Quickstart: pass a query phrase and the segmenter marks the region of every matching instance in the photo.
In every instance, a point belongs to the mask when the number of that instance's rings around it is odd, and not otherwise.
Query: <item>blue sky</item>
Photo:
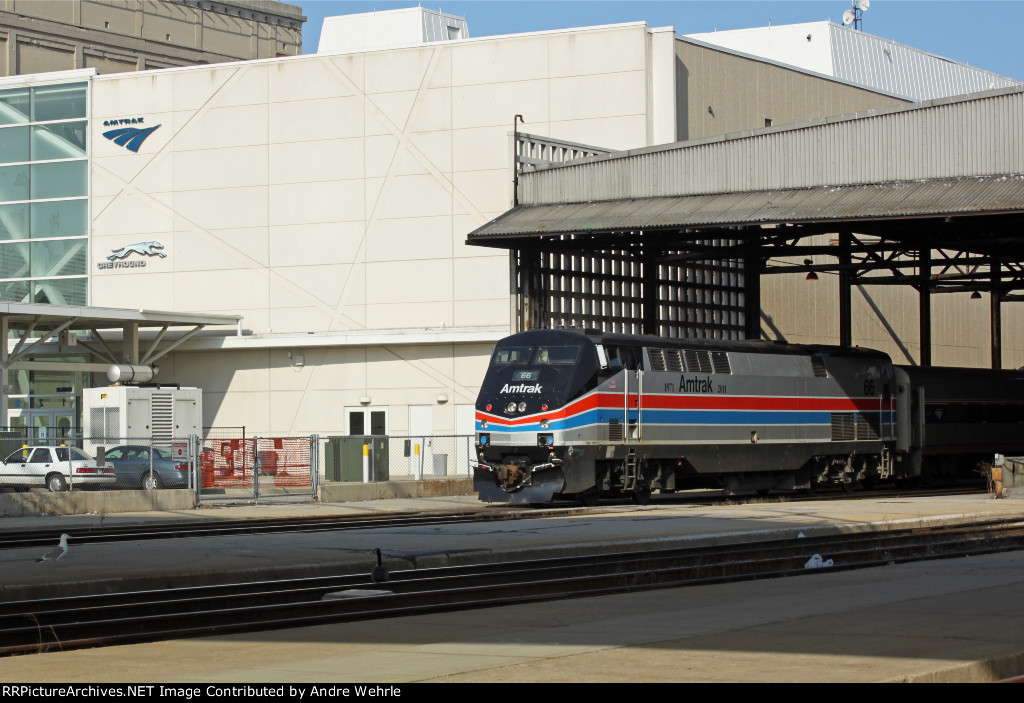
[[[428,8],[466,17],[470,33],[473,37],[645,20],[650,26],[672,26],[682,34],[749,27],[827,20],[841,23],[842,13],[851,6],[849,0],[606,0],[477,0],[445,2],[334,0],[290,0],[290,4],[301,7],[308,20],[303,29],[304,53],[316,53],[322,17],[422,5]],[[1020,80],[1024,80],[1024,2],[1017,0],[874,0],[864,14],[863,31]]]

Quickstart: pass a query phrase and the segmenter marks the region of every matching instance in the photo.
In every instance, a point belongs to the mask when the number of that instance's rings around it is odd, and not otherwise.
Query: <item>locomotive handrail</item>
[[[642,399],[643,395],[642,391],[643,387],[643,376],[644,372],[641,368],[636,371],[637,379],[637,441],[641,441],[643,432],[642,427]]]
[[[630,369],[624,369],[624,379],[623,388],[624,392],[623,443],[630,443],[630,438],[629,404],[630,376]],[[635,441],[640,441],[642,438],[642,393],[643,371],[639,369],[635,369],[633,375],[637,384],[637,410],[636,433]]]

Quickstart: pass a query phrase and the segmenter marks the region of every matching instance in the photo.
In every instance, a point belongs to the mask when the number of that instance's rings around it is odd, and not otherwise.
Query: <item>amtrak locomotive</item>
[[[718,487],[731,494],[808,489],[831,485],[868,487],[880,480],[908,481],[924,475],[954,475],[990,463],[993,452],[1024,453],[1024,375],[1016,372],[896,367],[885,353],[865,349],[763,342],[724,342],[534,329],[510,336],[496,345],[477,402],[475,488],[485,502],[541,503],[568,498],[592,505],[600,497],[630,496],[643,503],[654,490],[668,492],[697,487]]]

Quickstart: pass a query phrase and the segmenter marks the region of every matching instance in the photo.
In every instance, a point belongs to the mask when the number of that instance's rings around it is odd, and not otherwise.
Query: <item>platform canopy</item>
[[[53,370],[55,363],[82,371],[104,370],[112,364],[150,364],[182,344],[207,326],[231,326],[237,330],[242,316],[181,313],[145,310],[25,303],[0,303],[0,326],[9,341],[7,347],[0,352],[0,369],[45,367]],[[45,344],[55,342],[65,351],[81,348],[102,359],[105,363],[45,362],[28,362],[26,358]],[[148,328],[159,331],[140,355],[138,330]],[[120,352],[115,352],[107,336],[113,333],[119,338]],[[181,331],[173,339],[166,339],[172,327]],[[11,332],[20,334],[20,339],[13,343]]]
[[[149,366],[208,326],[231,327],[238,333],[241,316],[167,312],[138,309],[124,309],[11,302],[0,304],[0,334],[9,341],[0,347],[0,426],[7,426],[8,370],[53,370],[87,372],[105,372],[110,366],[123,364]],[[30,359],[56,343],[59,352],[72,353],[82,350],[99,361],[74,361],[65,359],[42,361]],[[153,329],[155,333],[140,353],[139,329]]]
[[[469,234],[469,244],[507,248],[512,252],[520,327],[573,325],[670,336],[755,337],[759,335],[759,277],[763,274],[835,271],[840,277],[840,342],[851,345],[850,288],[855,285],[907,285],[921,292],[922,363],[930,363],[930,294],[963,291],[991,293],[993,304],[993,363],[997,365],[1000,302],[1022,299],[1024,288],[1024,88],[1010,88],[713,138],[521,168],[516,207]]]

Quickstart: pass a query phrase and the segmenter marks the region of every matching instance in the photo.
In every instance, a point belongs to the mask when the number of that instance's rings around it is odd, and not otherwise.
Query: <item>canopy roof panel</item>
[[[511,247],[524,244],[521,240],[587,234],[621,234],[625,232],[643,232],[649,236],[657,230],[715,233],[747,226],[820,223],[835,227],[845,223],[869,232],[879,221],[915,218],[952,218],[981,215],[1024,214],[1024,174],[1008,174],[999,176],[948,178],[875,184],[666,197],[541,205],[520,205],[469,234],[467,243],[488,246]],[[986,242],[980,238],[976,245],[984,252]]]

